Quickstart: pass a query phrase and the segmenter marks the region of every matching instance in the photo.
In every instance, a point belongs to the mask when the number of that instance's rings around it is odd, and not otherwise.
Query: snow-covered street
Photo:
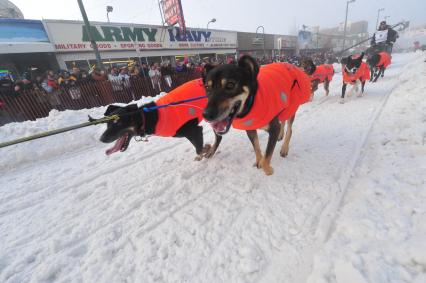
[[[232,129],[224,138],[217,155],[210,160],[194,161],[195,150],[186,139],[150,137],[149,142],[132,142],[126,152],[106,156],[104,152],[108,146],[97,141],[106,126],[95,126],[7,148],[0,149],[0,282],[334,282],[338,283],[365,282],[426,282],[426,101],[426,56],[421,53],[393,54],[393,64],[376,84],[367,83],[365,97],[349,97],[345,104],[339,104],[342,74],[336,74],[331,84],[331,97],[325,97],[321,86],[313,102],[303,105],[296,116],[289,156],[284,159],[279,156],[277,146],[272,161],[275,173],[269,177],[252,165],[256,157],[245,132]],[[0,127],[0,142],[44,131],[87,121],[87,114],[100,118],[106,108],[52,113],[48,118]],[[212,142],[214,137],[209,125],[204,125],[205,141]],[[265,149],[267,134],[261,133],[261,146]]]

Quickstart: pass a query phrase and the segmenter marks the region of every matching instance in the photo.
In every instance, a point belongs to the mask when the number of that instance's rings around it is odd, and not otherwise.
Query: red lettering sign
[[[163,13],[165,20],[165,21],[168,25],[172,26],[178,23],[181,30],[181,34],[185,35],[186,33],[186,27],[183,12],[181,1],[182,0],[163,0],[161,1]]]

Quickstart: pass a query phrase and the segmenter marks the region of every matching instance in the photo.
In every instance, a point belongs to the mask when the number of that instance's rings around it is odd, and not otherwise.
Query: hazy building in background
[[[343,22],[337,27],[322,29],[318,28],[318,31],[313,33],[314,37],[314,42],[323,48],[329,48],[335,51],[340,51],[343,46],[344,24]],[[370,36],[368,32],[368,21],[358,21],[356,22],[348,22],[347,25],[346,37],[345,46],[347,48],[356,44],[369,38]],[[368,39],[365,43],[355,48],[357,49],[364,49],[370,45]]]
[[[279,56],[291,55],[295,53],[297,42],[297,37],[288,35],[265,34],[261,33],[237,32],[237,43],[238,41],[237,49],[239,54],[245,54],[250,55],[257,58],[273,58]]]
[[[5,18],[20,19],[24,19],[23,13],[20,10],[20,9],[11,2],[7,0],[0,0],[0,18]]]

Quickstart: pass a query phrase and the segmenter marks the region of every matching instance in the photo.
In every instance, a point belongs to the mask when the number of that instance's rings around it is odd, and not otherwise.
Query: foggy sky
[[[257,26],[264,25],[266,33],[293,34],[304,24],[310,26],[333,27],[344,21],[346,4],[346,0],[212,0],[182,0],[185,19],[188,27],[206,28],[207,22],[212,18],[216,18],[218,22],[210,24],[209,28],[242,31],[255,32]],[[378,9],[384,7],[385,11],[381,13],[381,20],[386,16],[390,16],[387,20],[390,24],[405,20],[411,20],[413,25],[426,23],[426,0],[358,0],[350,4],[348,21],[368,20],[369,30],[373,31],[376,22]],[[106,21],[106,5],[114,6],[114,11],[110,15],[111,22],[157,24],[161,24],[157,0],[83,0],[85,5],[89,20],[98,21]],[[27,19],[63,19],[78,20],[82,19],[76,0],[10,0],[19,7]]]

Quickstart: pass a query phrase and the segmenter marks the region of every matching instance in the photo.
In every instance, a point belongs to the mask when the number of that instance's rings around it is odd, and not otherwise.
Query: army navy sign
[[[237,44],[237,36],[236,32],[219,31],[196,29],[186,29],[186,36],[182,35],[180,29],[176,27],[168,27],[141,25],[111,24],[104,23],[93,23],[90,27],[90,31],[100,50],[133,50],[138,49],[142,50],[161,49],[182,49],[225,48],[236,48]],[[54,45],[57,52],[86,51],[92,50],[87,31],[82,22],[68,21],[44,20],[45,25],[51,41]]]

